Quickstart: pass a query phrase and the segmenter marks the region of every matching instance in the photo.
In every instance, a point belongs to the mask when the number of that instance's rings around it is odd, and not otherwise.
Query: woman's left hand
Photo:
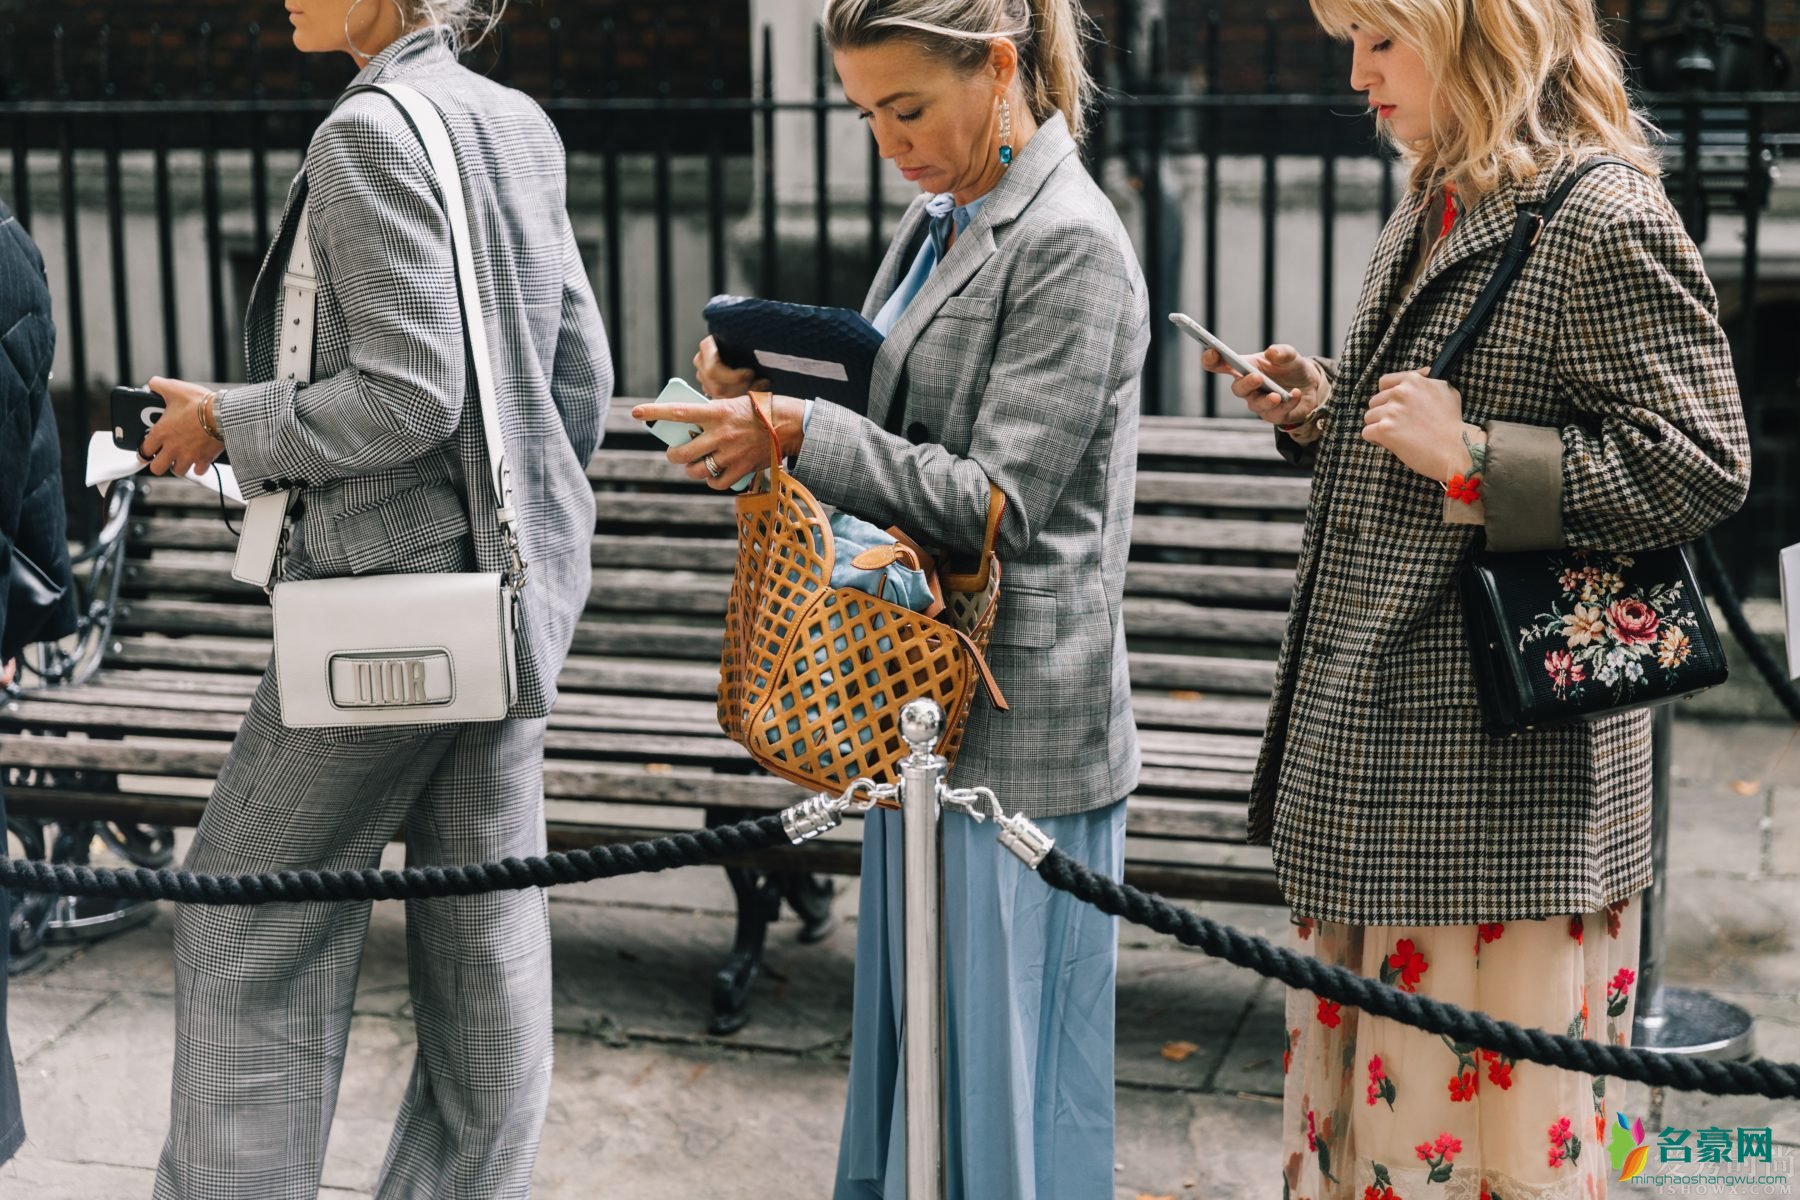
[[[1429,378],[1425,370],[1384,375],[1364,417],[1363,439],[1388,450],[1411,470],[1441,483],[1471,469],[1471,459],[1464,436],[1465,430],[1460,393],[1448,383]]]
[[[158,377],[150,380],[149,389],[163,399],[165,410],[163,416],[151,427],[140,448],[139,455],[149,463],[149,470],[157,476],[207,470],[225,449],[224,443],[211,437],[202,426],[200,417],[202,405],[211,390],[196,384]]]
[[[668,460],[684,467],[688,476],[716,490],[725,490],[742,477],[768,465],[770,454],[767,430],[755,410],[750,396],[737,396],[706,403],[644,404],[633,407],[632,417],[646,421],[668,421],[701,427],[701,433],[685,443],[668,448]],[[777,395],[772,398],[772,416],[779,438],[782,456],[790,458],[798,453],[803,442],[804,400]]]

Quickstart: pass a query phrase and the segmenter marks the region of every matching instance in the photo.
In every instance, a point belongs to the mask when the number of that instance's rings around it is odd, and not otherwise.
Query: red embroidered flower
[[[1445,1162],[1453,1161],[1455,1155],[1461,1152],[1463,1145],[1460,1139],[1446,1133],[1440,1133],[1434,1144],[1434,1148]]]
[[[1629,991],[1637,976],[1628,968],[1621,968],[1608,985],[1607,1012],[1610,1018],[1622,1016],[1628,1004]]]
[[[1338,1028],[1341,1023],[1340,1011],[1342,1006],[1338,1003],[1329,1001],[1321,997],[1318,1001],[1316,1014],[1319,1022],[1330,1028]]]
[[[1610,938],[1617,939],[1621,926],[1620,914],[1629,906],[1629,900],[1622,900],[1608,906],[1606,912],[1607,930]]]
[[[1480,1183],[1480,1187],[1479,1200],[1491,1200],[1491,1195],[1488,1182],[1484,1177]]]
[[[1289,1072],[1294,1051],[1299,1040],[1300,1030],[1296,1028],[1290,1031],[1288,1042],[1283,1054],[1283,1067],[1284,1075]]]
[[[1398,987],[1404,991],[1413,992],[1422,975],[1429,967],[1423,955],[1418,953],[1411,939],[1400,939],[1396,944],[1395,950],[1386,960],[1387,970],[1383,972],[1384,982],[1392,983],[1397,973],[1399,980]]]
[[[1384,1187],[1377,1185],[1370,1185],[1365,1188],[1362,1200],[1401,1200],[1391,1187]]]
[[[1619,642],[1625,645],[1647,644],[1656,641],[1660,627],[1660,618],[1648,604],[1636,599],[1626,599],[1614,602],[1606,609],[1607,620]]]
[[[1468,1071],[1450,1079],[1448,1084],[1451,1102],[1473,1101],[1476,1097],[1479,1083],[1477,1072]]]
[[[1308,1150],[1315,1153],[1319,1147],[1316,1128],[1315,1113],[1311,1110],[1307,1110],[1306,1117]]]
[[[1309,940],[1314,928],[1314,921],[1307,917],[1298,917],[1295,922],[1297,935],[1301,940]]]
[[[1568,927],[1570,936],[1578,943],[1583,943],[1583,917],[1578,914],[1570,917]]]
[[[1609,992],[1620,992],[1629,988],[1635,980],[1635,974],[1631,969],[1621,967],[1609,985]]]
[[[1551,1145],[1547,1158],[1549,1167],[1557,1167],[1567,1160],[1573,1160],[1579,1153],[1579,1141],[1574,1138],[1570,1119],[1564,1116],[1549,1127],[1548,1135]]]
[[[1445,485],[1446,494],[1450,499],[1471,505],[1480,499],[1482,479],[1480,475],[1464,475],[1459,473],[1451,476]]]
[[[1502,938],[1505,923],[1499,922],[1479,924],[1479,935],[1482,943],[1491,943]]]
[[[1481,1055],[1487,1060],[1489,1081],[1504,1090],[1509,1090],[1512,1085],[1512,1073],[1513,1063],[1495,1052],[1483,1050]]]
[[[1572,654],[1566,650],[1552,650],[1545,655],[1545,669],[1552,682],[1553,690],[1559,693],[1578,683],[1585,681],[1587,675],[1585,666],[1575,661]]]

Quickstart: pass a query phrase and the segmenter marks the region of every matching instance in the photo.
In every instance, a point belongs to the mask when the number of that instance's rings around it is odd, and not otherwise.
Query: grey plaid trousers
[[[343,1068],[369,903],[181,908],[175,926],[177,1038],[170,1132],[159,1163],[155,1200],[314,1200]],[[186,867],[206,872],[361,868],[375,865],[394,832],[404,829],[410,865],[473,862],[544,853],[542,718],[457,726],[298,730],[282,726],[273,667],[263,680],[205,811]],[[529,891],[407,902],[409,988],[417,1027],[417,1057],[375,1194],[382,1200],[495,1200],[528,1195],[552,1077],[551,948],[545,895]]]

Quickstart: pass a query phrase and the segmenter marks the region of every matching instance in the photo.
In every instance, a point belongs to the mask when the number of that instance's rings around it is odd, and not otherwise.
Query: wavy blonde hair
[[[1420,143],[1395,143],[1411,166],[1411,186],[1425,190],[1448,182],[1484,194],[1507,182],[1522,182],[1561,162],[1605,155],[1622,158],[1654,178],[1662,172],[1651,142],[1655,130],[1627,96],[1620,57],[1600,28],[1593,0],[1309,0],[1316,18],[1329,35],[1348,39],[1352,24],[1391,37],[1419,53],[1451,118]]]

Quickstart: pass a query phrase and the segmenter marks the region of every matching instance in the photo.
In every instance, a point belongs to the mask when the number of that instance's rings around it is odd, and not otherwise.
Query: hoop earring
[[[363,0],[353,0],[345,14],[343,32],[346,45],[353,54],[365,60],[371,59],[376,56],[362,51],[350,33],[350,19]],[[395,11],[402,36],[407,30],[406,13],[399,0],[389,0]]]
[[[999,103],[1000,143],[998,154],[998,160],[1003,168],[1010,167],[1014,157],[1014,148],[1012,144],[1012,122],[1009,102],[1003,98]]]

